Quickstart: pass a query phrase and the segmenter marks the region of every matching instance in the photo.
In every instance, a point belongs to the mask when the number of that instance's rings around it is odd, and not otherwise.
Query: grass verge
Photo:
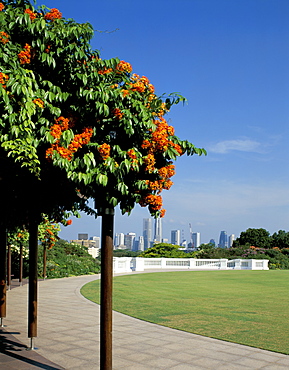
[[[289,270],[271,270],[269,271],[187,271],[152,273],[120,276],[114,278],[113,309],[136,318],[177,329],[193,333],[273,351],[289,354],[289,323],[287,310],[289,306]],[[99,304],[100,281],[98,280],[82,286],[81,292],[85,297]]]

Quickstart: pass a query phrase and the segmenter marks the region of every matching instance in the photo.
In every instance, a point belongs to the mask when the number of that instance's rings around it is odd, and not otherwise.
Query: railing
[[[149,269],[180,269],[203,270],[268,270],[268,260],[242,259],[229,260],[225,259],[205,259],[183,258],[152,258],[130,257],[114,257],[113,262],[113,268],[115,273],[119,273],[135,271],[143,271]]]

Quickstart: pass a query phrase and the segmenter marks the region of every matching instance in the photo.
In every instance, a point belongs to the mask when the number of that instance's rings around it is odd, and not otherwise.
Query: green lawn
[[[273,351],[289,354],[289,321],[288,317],[289,299],[289,270],[271,270],[267,271],[192,271],[170,272],[139,274],[114,277],[113,309],[131,316],[144,320],[193,333],[252,346]],[[81,293],[90,300],[99,303],[99,290],[100,280],[86,284],[81,290]]]

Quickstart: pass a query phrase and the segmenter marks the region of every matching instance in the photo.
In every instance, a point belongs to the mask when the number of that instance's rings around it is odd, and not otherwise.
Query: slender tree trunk
[[[3,320],[6,316],[6,281],[7,265],[6,238],[6,229],[2,226],[4,225],[0,225],[0,326],[3,326]]]
[[[23,246],[21,242],[20,246],[19,261],[19,281],[20,285],[22,285],[23,273]]]
[[[9,243],[7,250],[8,248],[7,253],[7,287],[9,291],[11,288],[11,246]]]
[[[38,271],[37,267],[38,257],[38,224],[32,219],[29,226],[29,284],[28,307],[28,337],[31,338],[31,349],[33,349],[32,338],[37,337],[37,285]]]
[[[113,267],[113,235],[114,213],[114,209],[106,208],[102,212],[102,231],[101,254],[101,290],[100,335],[100,370],[112,370],[112,289]]]
[[[46,277],[46,270],[47,254],[47,250],[46,243],[44,243],[43,246],[43,279],[47,278]]]

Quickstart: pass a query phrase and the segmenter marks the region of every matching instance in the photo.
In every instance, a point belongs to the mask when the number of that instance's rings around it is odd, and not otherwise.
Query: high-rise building
[[[146,218],[148,219],[143,219],[143,232],[144,246],[144,250],[146,250],[151,247],[152,237],[152,219],[150,218]]]
[[[235,235],[233,234],[232,233],[229,237],[228,244],[228,246],[230,249],[233,245],[233,241],[235,240]]]
[[[227,232],[225,231],[221,231],[219,241],[219,245],[217,245],[221,248],[228,248],[228,239]]]
[[[134,250],[134,244],[136,236],[136,234],[131,232],[132,233],[129,233],[125,235],[124,236],[124,243],[126,247],[126,249],[130,250]]]
[[[201,237],[200,232],[195,232],[197,233],[192,233],[192,238],[193,248],[196,249],[200,246],[201,242]]]
[[[181,235],[180,230],[172,230],[171,233],[171,244],[177,245],[181,245]]]
[[[139,241],[138,250],[140,251],[144,251],[144,238],[143,236],[139,236]]]
[[[154,236],[154,242],[157,243],[161,243],[162,241],[162,219],[158,217],[159,218],[155,218]]]
[[[125,249],[124,237],[124,233],[119,233],[115,235],[114,243],[114,247],[118,249]]]
[[[95,241],[95,246],[96,248],[100,248],[101,247],[100,242],[100,237],[94,236],[89,239]]]

